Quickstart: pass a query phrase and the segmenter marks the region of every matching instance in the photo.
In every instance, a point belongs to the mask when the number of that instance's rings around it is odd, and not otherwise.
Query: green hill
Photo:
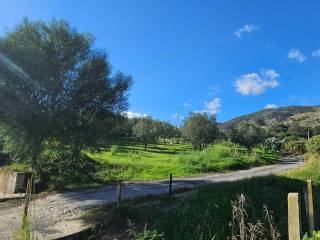
[[[222,128],[226,129],[230,129],[237,125],[241,122],[253,122],[258,124],[262,126],[268,126],[281,123],[288,124],[295,122],[302,126],[309,127],[313,127],[320,124],[320,106],[290,106],[286,107],[282,107],[275,109],[266,109],[245,115],[237,117],[221,124]]]

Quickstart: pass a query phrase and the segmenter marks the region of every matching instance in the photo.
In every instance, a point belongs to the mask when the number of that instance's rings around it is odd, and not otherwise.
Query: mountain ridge
[[[265,109],[254,112],[236,117],[230,120],[226,121],[221,124],[221,127],[225,129],[231,129],[235,127],[242,122],[253,122],[260,125],[264,126],[268,126],[274,124],[278,124],[282,123],[285,124],[289,124],[293,122],[297,123],[302,126],[309,127],[313,127],[320,124],[320,105],[308,106],[291,105],[291,106],[282,107],[271,109]]]

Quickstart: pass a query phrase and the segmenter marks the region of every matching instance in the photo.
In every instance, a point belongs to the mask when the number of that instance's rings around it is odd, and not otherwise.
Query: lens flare
[[[7,57],[1,53],[0,54],[0,64],[2,64],[15,74],[20,78],[26,81],[30,84],[32,85],[36,85],[36,82],[31,78],[30,77],[23,69],[18,66],[12,61]]]

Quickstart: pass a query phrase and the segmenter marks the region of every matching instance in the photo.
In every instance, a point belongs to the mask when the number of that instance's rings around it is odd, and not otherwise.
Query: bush
[[[282,145],[284,141],[282,140],[284,139],[273,137],[271,137],[266,139],[263,145],[264,147],[270,150],[274,150],[278,151],[281,150]]]
[[[313,153],[320,154],[320,135],[317,135],[313,137],[307,142],[306,146],[307,150],[307,151]]]
[[[59,189],[63,189],[66,185],[77,184],[88,184],[94,181],[96,172],[100,164],[94,160],[83,154],[77,159],[71,157],[70,149],[68,147],[64,147],[60,145],[51,144],[47,144],[44,151],[40,154],[39,159],[39,167],[41,170],[41,177],[35,173],[35,179],[37,183],[40,183],[40,190],[43,188],[47,188],[48,186]]]
[[[307,233],[303,238],[303,240],[320,240],[320,231],[315,231],[311,234],[313,235],[309,238],[307,235]]]
[[[282,151],[286,153],[295,154],[304,154],[306,151],[305,143],[305,139],[298,137],[292,136],[288,136],[290,137],[285,137],[283,140]]]

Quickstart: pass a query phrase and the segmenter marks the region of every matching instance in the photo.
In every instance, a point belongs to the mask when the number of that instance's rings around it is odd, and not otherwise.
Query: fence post
[[[312,182],[311,180],[307,180],[307,187],[308,205],[308,213],[309,227],[309,231],[310,235],[314,230],[315,228],[314,217],[314,212],[313,199],[313,195]]]
[[[169,188],[169,198],[172,198],[172,172],[170,175]]]
[[[23,230],[28,220],[28,210],[30,199],[30,195],[32,190],[31,189],[31,182],[29,178],[28,180],[25,194],[24,207],[22,222],[22,228]]]
[[[289,193],[288,196],[288,226],[289,240],[300,240],[300,227],[301,229],[300,220],[299,199],[299,197],[298,193]]]
[[[117,208],[120,208],[121,203],[122,191],[122,185],[121,181],[118,181],[117,184]]]

